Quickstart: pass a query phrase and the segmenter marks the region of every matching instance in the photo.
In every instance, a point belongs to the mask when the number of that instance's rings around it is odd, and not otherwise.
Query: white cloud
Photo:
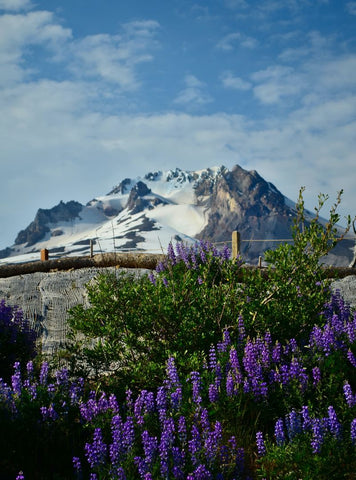
[[[352,15],[356,15],[356,3],[355,1],[351,1],[346,4],[346,10]]]
[[[253,90],[254,94],[259,101],[264,104],[274,104],[279,102],[287,97],[292,97],[301,93],[305,87],[305,80],[303,74],[294,70],[293,68],[279,65],[275,65],[254,73],[251,77],[255,84]]]
[[[33,6],[31,1],[29,0],[0,0],[0,10],[14,11],[18,11],[24,9],[30,8]]]
[[[191,108],[204,105],[213,101],[212,97],[206,92],[206,84],[198,79],[192,75],[186,75],[184,80],[186,87],[180,91],[176,98],[174,99],[174,103],[177,104],[189,106]]]
[[[244,35],[239,32],[235,32],[227,35],[222,38],[215,47],[224,51],[230,51],[234,49],[239,45],[245,48],[253,49],[258,45],[258,41],[255,38]]]
[[[246,81],[239,77],[233,75],[231,72],[227,71],[222,74],[221,79],[222,83],[225,88],[232,88],[232,89],[245,91],[251,89],[252,85],[251,83]]]
[[[11,85],[15,82],[22,80],[31,73],[31,69],[26,66],[25,59],[34,46],[40,46],[45,49],[55,51],[64,43],[71,38],[71,30],[62,27],[54,21],[54,16],[51,12],[43,11],[37,11],[24,14],[7,14],[0,16],[0,63],[2,74],[0,80],[0,85]]]
[[[156,21],[136,21],[125,24],[123,28],[124,32],[120,35],[115,35],[101,34],[88,36],[72,44],[72,51],[71,69],[80,77],[89,77],[99,78],[103,80],[117,85],[124,90],[135,90],[140,84],[136,76],[135,69],[136,65],[152,60],[152,56],[149,50],[157,45],[154,38],[159,25]]]

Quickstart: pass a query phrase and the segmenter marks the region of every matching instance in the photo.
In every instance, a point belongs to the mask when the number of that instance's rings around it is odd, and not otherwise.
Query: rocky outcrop
[[[70,221],[79,216],[79,214],[84,206],[79,203],[80,202],[72,201],[65,203],[62,201],[57,205],[50,209],[39,209],[33,222],[24,230],[20,231],[15,241],[15,245],[26,244],[28,248],[37,242],[43,239],[46,233],[50,232],[49,224],[54,224],[61,221]]]
[[[207,225],[197,237],[215,242],[229,241],[231,237],[231,232],[235,230],[239,231],[243,242],[241,246],[241,253],[252,262],[256,261],[263,250],[273,247],[269,241],[248,243],[247,239],[262,240],[271,238],[291,239],[291,227],[294,214],[285,203],[284,197],[272,184],[267,182],[255,171],[249,172],[236,165],[232,170],[221,169],[219,175],[214,179],[208,176],[197,184],[195,191],[199,202],[206,208],[209,213]]]

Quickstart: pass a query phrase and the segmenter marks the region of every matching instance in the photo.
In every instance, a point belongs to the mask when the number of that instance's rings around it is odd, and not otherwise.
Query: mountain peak
[[[231,232],[238,229],[242,239],[259,240],[242,243],[242,253],[244,260],[254,264],[265,249],[276,247],[266,239],[282,238],[287,239],[291,237],[291,229],[296,213],[291,200],[286,199],[276,187],[262,178],[256,170],[247,171],[237,164],[229,170],[223,165],[194,171],[177,168],[165,171],[153,171],[135,179],[125,178],[106,195],[94,198],[84,206],[75,201],[63,202],[48,210],[39,209],[33,222],[18,234],[14,245],[0,252],[1,262],[15,262],[37,260],[41,249],[47,248],[52,259],[64,256],[89,254],[89,243],[93,240],[97,251],[132,251],[161,252],[167,249],[169,242],[179,239],[190,244],[200,239],[216,242],[231,242]],[[344,263],[348,264],[350,259],[346,258]]]

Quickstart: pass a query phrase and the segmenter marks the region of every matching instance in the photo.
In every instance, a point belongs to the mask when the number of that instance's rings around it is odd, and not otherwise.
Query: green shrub
[[[240,259],[231,259],[227,248],[220,252],[210,244],[203,242],[190,247],[179,243],[169,246],[166,262],[157,267],[157,272],[139,277],[120,270],[117,275],[104,273],[87,286],[90,308],[79,305],[70,311],[69,323],[71,330],[72,342],[68,350],[75,360],[75,367],[88,368],[98,376],[105,371],[117,373],[114,380],[124,385],[142,387],[143,378],[147,384],[156,385],[162,380],[165,360],[170,356],[174,356],[182,374],[195,369],[210,347],[220,339],[225,329],[229,330],[233,340],[239,337],[239,318],[243,317],[246,336],[264,335],[267,329],[275,340],[283,341],[293,337],[299,340],[307,339],[310,326],[322,322],[321,311],[329,296],[328,282],[325,278],[320,259],[327,254],[341,238],[337,236],[336,226],[340,216],[335,212],[341,197],[340,193],[325,225],[320,223],[319,213],[328,197],[320,195],[315,217],[308,221],[304,207],[302,188],[296,206],[297,213],[293,233],[294,245],[280,245],[276,250],[266,252],[265,257],[270,266],[262,270],[245,268]],[[349,217],[347,231],[351,222]]]
[[[236,294],[238,286],[238,273],[241,261],[228,259],[229,251],[219,252],[209,245],[202,242],[198,247],[177,246],[177,253],[170,245],[170,254],[165,265],[159,265],[157,273],[138,277],[127,272],[119,271],[117,275],[106,273],[98,276],[97,280],[86,286],[90,303],[89,309],[80,304],[70,311],[69,324],[72,330],[72,337],[79,333],[84,335],[81,340],[72,343],[72,352],[76,352],[76,363],[78,367],[78,354],[82,354],[82,366],[86,365],[98,374],[104,370],[114,370],[120,379],[130,384],[140,383],[146,376],[146,381],[158,384],[162,379],[166,359],[171,355],[177,357],[182,369],[187,373],[196,367],[212,343],[216,343],[221,337],[224,329],[234,327],[240,298]]]
[[[309,332],[310,325],[322,321],[321,313],[330,293],[329,288],[331,282],[327,278],[322,260],[343,238],[350,228],[351,218],[347,217],[347,226],[342,236],[338,234],[337,225],[340,219],[336,211],[341,200],[342,190],[338,195],[335,204],[331,207],[329,218],[323,225],[320,218],[320,212],[328,198],[326,195],[319,195],[319,203],[313,218],[308,218],[304,207],[303,188],[301,188],[296,206],[297,214],[292,230],[293,244],[280,244],[276,249],[265,252],[265,259],[268,264],[267,268],[263,270],[244,270],[244,300],[241,304],[241,313],[244,318],[246,327],[250,334],[255,335],[267,329],[271,332],[273,338],[281,340],[291,338],[305,339]]]

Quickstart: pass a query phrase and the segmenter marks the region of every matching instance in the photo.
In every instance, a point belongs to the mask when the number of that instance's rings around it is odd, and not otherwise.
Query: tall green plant
[[[70,311],[69,324],[72,330],[72,339],[79,333],[83,335],[80,339],[76,338],[71,347],[76,355],[76,366],[78,366],[78,354],[82,355],[82,365],[90,366],[96,372],[113,370],[125,382],[138,384],[147,379],[156,384],[163,379],[165,360],[171,355],[177,357],[182,370],[188,372],[196,367],[204,354],[208,352],[211,344],[220,340],[224,329],[235,326],[239,302],[239,298],[236,294],[238,286],[238,273],[241,267],[240,259],[231,260],[229,251],[219,252],[211,245],[202,242],[194,247],[177,244],[177,251],[170,245],[166,262],[158,266],[157,272],[140,276],[136,276],[127,272],[99,275],[96,280],[87,286],[88,297],[90,302],[89,309],[80,304]]]
[[[329,289],[330,281],[327,277],[323,263],[323,259],[345,236],[351,226],[351,217],[347,216],[347,225],[342,234],[337,226],[341,216],[336,211],[341,201],[342,191],[338,193],[336,201],[331,207],[328,220],[323,221],[320,216],[320,212],[328,199],[328,195],[320,194],[314,217],[306,213],[303,196],[304,188],[301,188],[296,206],[297,213],[292,230],[293,244],[281,244],[274,250],[265,251],[265,259],[269,266],[263,271],[246,271],[244,279],[244,293],[246,302],[242,306],[242,312],[247,326],[252,334],[257,334],[267,328],[275,338],[305,337],[311,321],[317,323],[324,305],[329,296]]]

